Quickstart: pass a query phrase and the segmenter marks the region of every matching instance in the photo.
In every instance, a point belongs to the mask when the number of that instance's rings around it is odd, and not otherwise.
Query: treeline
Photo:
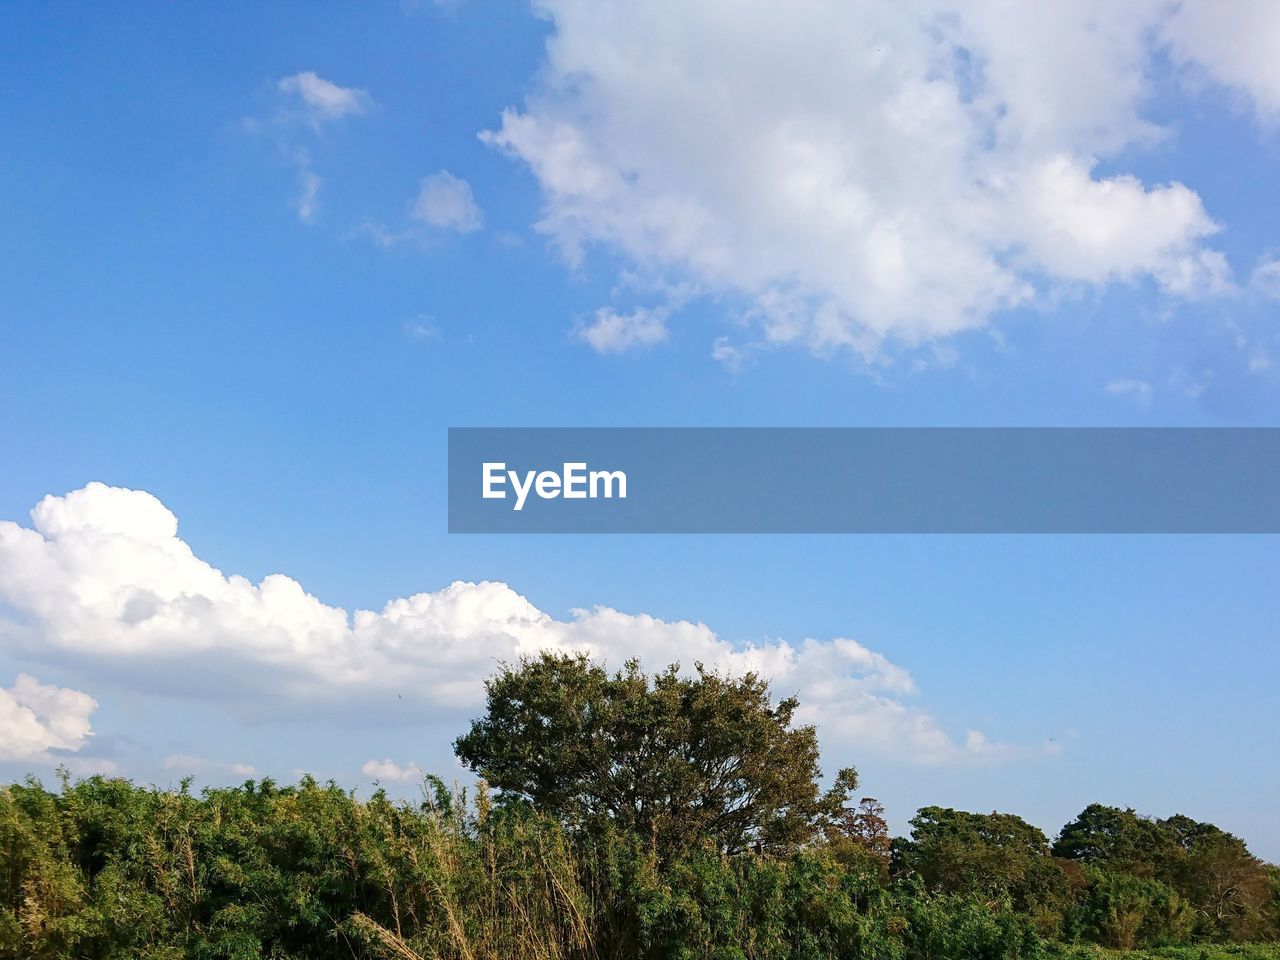
[[[1280,876],[1226,831],[1181,816],[1156,821],[1116,807],[1089,806],[1053,840],[1015,815],[920,809],[906,838],[891,839],[879,803],[853,797],[857,776],[847,769],[821,790],[812,728],[793,725],[794,700],[773,701],[761,680],[669,670],[649,678],[634,664],[612,675],[581,658],[544,657],[505,669],[489,683],[488,710],[456,744],[458,755],[490,784],[468,794],[427,777],[422,802],[393,802],[381,790],[368,799],[310,779],[282,788],[268,779],[195,794],[94,777],[47,789],[34,780],[0,789],[0,956],[3,960],[342,958],[513,960],[672,958],[731,960],[970,960],[1072,956],[1092,944],[1120,947],[1280,940]]]
[[[1216,827],[1181,815],[1162,820],[1144,818],[1131,810],[1092,804],[1063,828],[1051,846],[1042,831],[1011,814],[978,814],[933,807],[923,808],[911,822],[912,837],[892,841],[891,874],[901,880],[918,879],[925,891],[977,896],[1006,903],[1029,920],[1041,938],[1063,942],[1087,941],[1122,949],[1196,942],[1244,942],[1280,940],[1280,870],[1253,857],[1242,840]]]

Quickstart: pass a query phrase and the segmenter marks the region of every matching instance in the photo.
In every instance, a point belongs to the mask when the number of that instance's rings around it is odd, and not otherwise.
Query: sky
[[[762,672],[819,727],[826,771],[854,763],[899,832],[920,805],[1017,812],[1052,834],[1091,801],[1212,820],[1278,861],[1277,541],[1271,536],[448,536],[444,452],[448,426],[1276,426],[1280,415],[1280,60],[1280,7],[1252,0],[837,3],[419,3],[130,7],[9,4],[0,17],[0,694],[0,777],[105,772],[161,785],[314,776],[414,797],[422,770],[466,781],[449,744],[483,708],[482,679],[500,662],[542,649],[585,649],[612,664],[636,654],[653,668],[678,659]]]

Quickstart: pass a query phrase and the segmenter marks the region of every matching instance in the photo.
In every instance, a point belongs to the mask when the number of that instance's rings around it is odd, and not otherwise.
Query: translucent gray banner
[[[449,430],[449,531],[455,533],[1280,533],[1280,429],[894,428],[455,428]]]

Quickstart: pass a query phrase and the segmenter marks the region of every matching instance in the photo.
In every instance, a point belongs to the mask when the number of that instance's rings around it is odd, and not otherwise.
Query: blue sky
[[[1270,187],[1279,157],[1280,71],[1253,39],[1280,28],[1252,5],[1098,5],[1061,3],[1044,30],[938,4],[868,4],[855,18],[815,3],[777,23],[764,10],[729,18],[712,3],[628,10],[511,4],[105,9],[10,6],[1,35],[0,169],[0,442],[0,724],[9,724],[0,772],[11,777],[65,763],[166,783],[192,771],[206,783],[307,769],[362,787],[421,767],[455,775],[447,744],[473,714],[482,665],[539,635],[617,655],[700,648],[736,664],[743,650],[795,652],[778,689],[812,691],[841,637],[861,645],[839,696],[813,694],[831,768],[853,762],[899,826],[924,803],[1017,811],[1052,832],[1091,800],[1212,819],[1280,858],[1274,763],[1277,545],[1272,537],[449,537],[445,532],[445,429],[461,425],[1277,425],[1280,194]],[[355,640],[318,610],[372,610],[422,592],[441,610],[406,628],[385,617]],[[271,573],[292,577],[314,600],[266,602],[258,585]],[[438,595],[454,582],[500,581],[512,592]],[[244,590],[210,577],[198,561],[250,581]],[[30,510],[53,494],[40,532]],[[176,515],[183,555],[158,503]]]

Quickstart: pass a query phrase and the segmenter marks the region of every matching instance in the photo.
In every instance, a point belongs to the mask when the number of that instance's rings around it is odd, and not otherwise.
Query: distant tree
[[[1105,870],[1110,874],[1153,879],[1173,889],[1195,910],[1197,935],[1216,939],[1241,938],[1264,935],[1271,922],[1270,902],[1271,890],[1267,866],[1249,852],[1243,841],[1215,825],[1178,814],[1162,821],[1143,817],[1131,810],[1092,804],[1063,829],[1053,848],[1056,854]]]
[[[877,799],[864,796],[856,807],[844,809],[837,821],[837,827],[842,834],[863,848],[888,870],[892,848],[892,841],[885,815],[885,808]]]
[[[1178,856],[1177,844],[1171,833],[1158,822],[1138,815],[1134,810],[1091,804],[1062,829],[1052,848],[1054,855],[1089,865],[1105,866],[1110,870],[1141,877],[1156,877],[1164,872],[1162,868]]]
[[[847,806],[831,820],[826,829],[826,849],[851,875],[874,881],[878,885],[884,885],[889,879],[891,870],[893,843],[885,816],[884,806],[874,798],[864,797],[854,806]]]
[[[1212,824],[1180,815],[1158,822],[1170,835],[1180,854],[1159,872],[1193,904],[1200,918],[1201,932],[1221,939],[1262,935],[1270,919],[1267,913],[1271,892],[1270,878],[1265,864],[1249,852],[1244,841]]]
[[[841,771],[830,791],[820,791],[817,738],[813,727],[792,725],[798,702],[792,697],[773,702],[767,683],[752,673],[734,679],[697,666],[693,677],[682,676],[675,665],[649,677],[634,659],[612,675],[584,655],[544,654],[504,668],[486,682],[487,710],[453,746],[460,760],[508,799],[522,798],[574,827],[611,824],[641,836],[663,855],[705,842],[731,853],[751,848],[776,851],[792,849],[823,834],[857,783],[853,769]]]
[[[980,814],[939,807],[924,807],[911,821],[912,837],[900,847],[900,864],[921,877],[928,888],[945,893],[972,893],[995,896],[1017,887],[1024,882],[1033,865],[1049,860],[1049,843],[1043,832],[1015,815],[1002,813]]]
[[[898,873],[918,876],[929,890],[938,893],[976,896],[993,903],[1007,897],[1017,909],[1030,914],[1043,934],[1056,935],[1073,897],[1068,875],[1051,856],[1048,840],[1041,830],[1012,814],[998,813],[980,814],[939,807],[924,807],[911,821],[912,833],[910,839],[895,841],[895,864]]]

